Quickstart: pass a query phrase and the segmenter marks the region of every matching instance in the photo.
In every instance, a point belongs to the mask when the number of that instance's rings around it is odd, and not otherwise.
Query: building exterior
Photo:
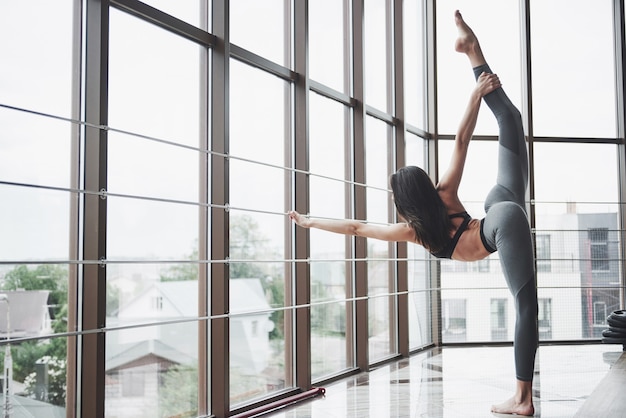
[[[603,330],[607,328],[606,317],[620,306],[620,280],[617,213],[575,213],[575,208],[569,205],[569,213],[543,217],[543,221],[551,227],[535,231],[537,258],[536,262],[539,306],[539,336],[542,341],[556,340],[561,341],[600,338]],[[512,341],[515,321],[515,310],[514,301],[506,286],[496,253],[487,259],[476,263],[461,263],[445,260],[441,262],[442,278],[442,333],[445,342],[471,342]]]
[[[132,300],[123,303],[107,322],[108,327],[126,326],[173,321],[168,325],[164,325],[122,329],[108,334],[107,347],[106,387],[107,395],[107,417],[125,416],[146,417],[161,416],[170,406],[164,392],[175,391],[181,395],[175,402],[179,411],[181,402],[187,403],[192,410],[196,407],[195,389],[191,392],[190,399],[179,399],[190,392],[183,389],[185,379],[197,379],[198,355],[197,329],[202,324],[193,319],[198,317],[195,302],[198,297],[198,281],[180,281],[155,282]],[[231,290],[237,297],[232,299],[231,311],[243,313],[231,317],[231,367],[238,372],[237,378],[259,379],[264,376],[269,384],[275,384],[268,368],[271,354],[269,334],[273,328],[273,324],[269,319],[268,304],[259,279],[232,279]],[[178,379],[179,387],[172,387],[172,379],[167,377],[169,372]]]

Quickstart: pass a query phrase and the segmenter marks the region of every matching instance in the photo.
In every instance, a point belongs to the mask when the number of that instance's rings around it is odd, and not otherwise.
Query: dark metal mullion
[[[398,121],[395,130],[395,168],[406,166],[405,137],[405,117],[404,66],[403,25],[403,0],[394,0],[393,37],[394,60],[395,100],[394,106],[395,110],[395,116]],[[398,295],[397,319],[398,339],[398,352],[405,357],[409,355],[409,298],[408,294]],[[400,260],[397,264],[397,292],[408,292],[408,263]],[[408,255],[407,243],[398,243],[396,257],[400,259],[406,259]],[[395,210],[394,205],[390,203],[392,214]]]
[[[89,87],[85,93],[85,122],[97,126],[106,126],[108,122],[108,71],[109,3],[105,0],[86,0],[86,32],[85,85]],[[84,417],[103,418],[105,413],[105,334],[100,332],[81,335],[80,394],[80,414]],[[106,326],[106,265],[90,264],[82,265],[83,271],[81,318],[83,332],[101,329]],[[83,256],[86,261],[106,260],[106,227],[107,201],[96,194],[86,193],[84,197]],[[85,127],[84,168],[84,184],[85,190],[96,193],[107,188],[107,130]]]
[[[295,50],[294,63],[296,72],[299,75],[295,83],[295,127],[295,169],[309,172],[308,92],[309,88],[308,70],[308,0],[294,2],[295,20],[294,44],[298,46]],[[297,309],[295,313],[295,354],[296,386],[304,390],[310,389],[311,381],[311,314],[310,309]],[[295,263],[295,305],[310,304],[310,265],[306,263]],[[309,176],[300,171],[295,173],[295,201],[296,209],[302,213],[309,213],[310,191]],[[295,259],[308,259],[310,254],[309,230],[304,228],[295,228]]]
[[[334,100],[346,106],[354,107],[355,103],[354,99],[348,95],[335,90],[330,87],[324,85],[314,80],[309,80],[309,86],[310,90],[315,92],[332,100]]]
[[[354,181],[365,185],[365,120],[366,116],[364,102],[364,0],[354,0],[352,12],[353,44],[353,96],[356,102],[353,112],[354,132],[353,141]],[[355,304],[355,334],[356,366],[363,371],[369,370],[368,300],[358,300]],[[368,270],[366,261],[356,261],[354,269],[354,297],[365,297],[368,293]],[[355,219],[367,219],[366,202],[366,191],[364,186],[354,186],[354,207],[353,214]],[[367,240],[362,237],[355,237],[354,258],[364,260],[367,256]]]
[[[230,57],[236,59],[239,61],[272,74],[280,78],[290,81],[295,81],[297,76],[295,72],[270,60],[238,46],[231,43],[230,48]]]
[[[626,135],[626,80],[625,76],[626,64],[626,55],[625,44],[626,40],[625,19],[625,7],[624,0],[613,1],[614,37],[616,77],[617,134],[620,139],[620,143],[618,146],[618,180],[619,188],[618,193],[620,202],[624,202],[626,198],[626,147],[624,144],[624,139]],[[620,229],[622,229],[620,236],[620,256],[622,260],[626,259],[626,234],[623,230],[626,223],[626,210],[622,204],[619,208]],[[621,279],[620,306],[623,308],[626,302],[626,280],[623,273]],[[623,262],[622,264],[622,272],[625,268]]]
[[[213,0],[212,5],[212,26],[214,34],[221,40],[213,49],[211,79],[211,151],[221,154],[228,154],[229,148],[229,63],[230,55],[229,32],[229,0]],[[229,416],[230,400],[229,360],[230,340],[229,320],[226,316],[212,320],[210,327],[210,393],[211,411],[215,416],[224,417]],[[229,267],[227,263],[212,263],[210,267],[210,315],[227,315],[229,311]],[[210,246],[211,260],[227,260],[229,255],[229,213],[220,207],[211,207]],[[226,205],[229,201],[229,168],[228,159],[212,153],[210,165],[211,203],[217,205]]]
[[[162,11],[137,0],[110,0],[111,6],[149,22],[159,27],[205,46],[214,46],[217,42],[215,36],[206,31],[170,15]]]
[[[397,120],[391,114],[381,111],[380,110],[368,105],[365,105],[366,114],[382,121],[388,124],[396,125],[397,124]]]
[[[405,131],[412,134],[422,138],[426,140],[428,140],[432,139],[432,134],[429,132],[425,131],[410,124],[405,121],[407,120],[404,121],[405,127]]]

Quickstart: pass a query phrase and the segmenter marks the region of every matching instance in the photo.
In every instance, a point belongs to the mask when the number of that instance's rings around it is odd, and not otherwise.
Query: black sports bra
[[[463,221],[458,228],[455,234],[445,246],[441,251],[435,253],[431,252],[432,255],[438,258],[446,258],[451,259],[453,253],[462,233],[466,230],[469,223],[472,218],[466,211],[458,213],[448,215],[450,219],[457,218],[463,218]]]

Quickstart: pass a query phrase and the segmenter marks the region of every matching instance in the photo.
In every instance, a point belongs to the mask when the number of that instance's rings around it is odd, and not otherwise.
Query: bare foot
[[[485,59],[483,55],[477,38],[472,30],[465,22],[460,12],[456,9],[455,14],[455,21],[458,31],[458,37],[455,42],[455,49],[456,51],[467,55],[473,67],[475,67],[486,63]]]
[[[531,397],[526,401],[519,401],[514,397],[498,405],[493,405],[490,412],[501,414],[512,414],[526,416],[534,416],[534,408]]]

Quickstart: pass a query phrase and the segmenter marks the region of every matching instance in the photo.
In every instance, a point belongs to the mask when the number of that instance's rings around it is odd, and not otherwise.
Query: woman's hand
[[[292,220],[298,225],[305,228],[309,228],[310,226],[310,219],[306,216],[300,214],[296,211],[292,210],[287,213],[287,214],[291,220]]]
[[[488,94],[498,88],[501,87],[501,83],[497,75],[495,74],[483,72],[478,78],[474,91],[482,97]]]

